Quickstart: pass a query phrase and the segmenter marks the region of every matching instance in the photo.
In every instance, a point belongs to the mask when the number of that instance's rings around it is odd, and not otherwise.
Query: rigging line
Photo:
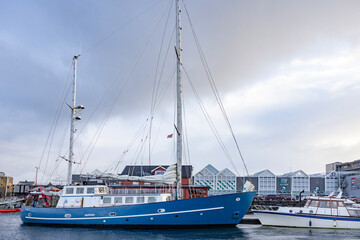
[[[237,171],[234,164],[230,154],[229,153],[216,128],[210,117],[210,116],[201,100],[199,95],[196,90],[191,80],[190,79],[188,74],[184,66],[183,65],[183,69],[189,81],[191,87],[203,113],[210,127],[220,146],[224,152],[230,163],[235,169],[235,171]]]
[[[120,158],[124,158],[122,157],[128,152],[135,142],[139,137],[142,132],[143,132],[146,127],[148,120],[147,118],[146,120],[142,125],[138,131],[132,139],[120,157]],[[120,161],[118,159],[113,162],[113,164],[114,164]],[[104,173],[105,173],[111,169],[106,169]]]
[[[173,127],[174,125],[173,131],[172,133],[174,137],[173,144],[174,149],[173,150],[173,158],[176,165],[177,163],[177,158],[176,154],[177,148],[177,143],[176,138],[179,136],[174,132],[177,131],[176,126],[177,111],[177,101],[176,103],[177,95],[177,81],[173,81],[173,99],[175,99],[176,100],[172,103],[174,104],[173,109]],[[174,62],[176,65],[177,68],[177,59],[175,60],[174,58]]]
[[[164,15],[167,8],[167,5],[165,9],[164,7],[164,10],[157,23],[149,37],[144,47],[140,53],[133,66],[127,77],[120,88],[118,94],[111,105],[102,123],[98,129],[99,130],[100,130],[95,143],[93,145],[87,159],[85,160],[84,167],[87,162],[98,140],[104,126],[111,113],[121,94],[126,85],[130,79],[136,67],[144,53],[148,45],[160,23],[162,18]],[[92,144],[91,142],[90,145]]]
[[[165,39],[165,35],[167,28],[169,20],[169,18],[171,11],[170,12],[172,5],[173,2],[171,0],[171,3],[164,30],[162,37],[162,38],[159,51],[157,62],[155,70],[155,76],[153,85],[153,89],[151,105],[151,116],[153,113],[153,111],[155,103],[155,97],[159,87],[160,82],[161,78],[160,76],[159,81],[157,81],[157,76],[160,60],[163,47],[164,39]],[[159,82],[158,84],[155,83]],[[155,91],[156,88],[156,93]],[[157,85],[157,89],[156,87]]]
[[[135,168],[138,161],[143,150],[147,137],[147,135],[145,138],[141,139],[140,144],[139,142],[138,151],[137,149],[136,154],[134,158],[135,160],[135,162],[134,162],[132,170],[131,175],[129,173],[129,176],[133,176],[134,174]]]
[[[160,85],[160,81],[162,78],[164,70],[165,65],[168,55],[172,40],[174,36],[175,30],[176,29],[175,26],[174,26],[167,49],[164,60],[163,61],[162,68],[160,73],[159,80],[156,91],[154,103],[154,109],[152,110],[151,117],[151,124],[150,128],[152,128],[152,121],[155,114],[160,105],[161,100],[164,96],[165,95],[165,91],[168,87],[171,79],[175,73],[176,69],[176,65],[174,65],[172,72],[170,79],[169,77],[163,88],[160,92],[161,93],[159,94]],[[151,135],[150,134],[149,143],[150,144],[151,139]],[[149,150],[150,152],[154,150],[154,145],[151,151],[151,149]],[[160,95],[160,97],[158,99],[157,95],[158,96]],[[149,163],[150,165],[150,160]]]
[[[108,96],[109,92],[114,89],[114,86],[118,79],[114,79],[112,83],[109,86],[107,90],[98,103],[88,119],[83,126],[76,137],[75,138],[74,142],[76,142],[77,139],[81,134],[91,120],[95,113],[99,108],[105,99],[106,96]],[[154,7],[156,5],[155,3]]]
[[[140,17],[144,15],[158,4],[162,1],[160,0],[139,14],[134,17],[114,31],[106,36],[106,37],[94,44],[83,52],[81,55],[83,55],[88,52],[92,51],[94,49],[99,45],[121,30],[128,25]]]
[[[54,174],[55,172],[58,168],[61,162],[60,160],[59,160],[56,167],[54,169],[50,176],[48,177],[47,181],[49,181]]]
[[[219,104],[219,106],[231,133],[239,154],[242,161],[248,177],[250,176],[242,154],[238,143],[232,128],[224,107],[217,89],[212,75],[204,54],[202,50],[197,36],[194,29],[189,13],[183,0],[185,10],[188,17],[192,32],[197,46],[203,63],[204,68],[207,70],[208,79],[211,86]]]
[[[155,88],[156,88],[158,91],[158,86],[157,89],[156,86],[156,85],[159,86],[161,78],[159,78],[158,85],[157,82],[157,76],[159,65],[160,60],[163,47],[163,43],[165,38],[165,35],[167,28],[169,20],[170,12],[173,3],[171,0],[171,4],[169,8],[169,12],[167,18],[163,34],[160,46],[159,53],[155,70],[155,76],[153,86],[153,90],[151,104],[150,116],[151,116],[150,120],[150,124],[149,143],[149,165],[151,165],[151,152],[150,154],[151,148],[151,137],[153,114],[155,102]]]
[[[66,133],[68,133],[68,130],[70,126],[67,123],[66,126],[64,130],[63,135],[61,138],[62,139],[60,147],[59,147],[57,156],[60,156],[60,153],[62,149],[63,145],[65,142]],[[56,169],[56,165],[58,160],[54,160],[56,161],[52,161],[52,165],[49,168],[49,170],[53,169],[54,166]],[[51,174],[49,178],[46,182],[50,180],[49,179],[53,176]]]
[[[46,143],[43,150],[38,167],[40,167],[46,150],[47,146],[49,140],[54,127],[57,124],[55,124],[58,118],[58,115],[60,111],[61,107],[61,103],[63,100],[65,90],[68,83],[69,78],[73,64],[72,62],[70,69],[68,73],[67,80],[66,78],[65,84],[62,91],[55,114],[54,113],[54,118],[50,129],[49,134],[47,138]],[[65,98],[67,95],[66,93],[66,95]]]
[[[171,75],[166,82],[165,85],[160,92],[159,96],[160,94],[159,100],[156,106],[155,107],[153,114],[155,114],[157,111],[160,105],[161,100],[165,95],[166,90],[167,90],[170,85],[171,80],[173,77],[175,73],[176,69],[176,65],[174,65]],[[155,145],[157,141],[159,134],[160,130],[160,126],[155,137],[155,141],[150,153],[152,153],[154,151]]]
[[[70,89],[71,85],[71,83],[68,88],[65,95],[65,90],[70,78],[71,71],[73,64],[73,60],[69,70],[61,95],[60,99],[59,99],[57,108],[54,117],[44,148],[42,153],[38,167],[40,168],[42,162],[47,148],[48,148],[48,150],[46,162],[40,183],[43,179],[46,171],[49,159],[50,149],[51,151],[52,144],[56,130],[56,127],[58,123],[58,121],[60,117],[60,113],[63,108],[64,103]]]
[[[185,107],[185,101],[183,101],[183,106],[184,122],[184,130],[185,136],[184,134],[185,146],[185,156],[187,155],[188,164],[190,165],[191,163],[190,155],[189,144],[187,128],[186,114]]]
[[[174,67],[170,77],[166,82],[164,87],[162,89],[159,95],[160,95],[159,100],[156,106],[155,107],[153,114],[155,115],[156,112],[160,105],[161,100],[164,96],[166,91],[170,85],[169,83],[171,82],[170,80],[172,79],[175,73],[176,67],[175,65]],[[150,155],[153,152],[158,138],[160,130],[160,127],[159,127],[156,135],[154,144],[153,145],[151,150],[150,148]],[[150,127],[152,127],[151,125]],[[151,130],[152,132],[152,129]],[[149,140],[150,142],[150,139]]]
[[[159,101],[158,101],[156,106],[155,107],[154,113],[157,112],[157,111],[160,106],[160,104],[162,100],[165,95],[166,90],[169,88],[170,84],[171,81],[175,74],[176,70],[176,66],[175,64],[171,73],[171,75],[166,82],[165,85],[161,91],[159,95],[160,95]]]
[[[173,37],[174,37],[175,32],[176,28],[174,27],[169,43],[167,49],[167,53],[166,51],[165,57],[163,61],[161,72],[160,71],[159,82],[162,78],[163,74],[167,58],[169,56],[169,52]],[[157,88],[157,92],[155,96],[158,96],[158,92],[160,87],[160,84],[158,84]],[[176,66],[175,64],[173,72],[174,71],[175,71]],[[155,100],[155,101],[156,102],[158,99]],[[160,101],[159,99],[158,103]]]

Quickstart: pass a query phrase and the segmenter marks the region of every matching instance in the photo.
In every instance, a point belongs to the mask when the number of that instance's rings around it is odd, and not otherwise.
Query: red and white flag
[[[166,137],[168,138],[172,138],[173,136],[173,134],[171,134]]]

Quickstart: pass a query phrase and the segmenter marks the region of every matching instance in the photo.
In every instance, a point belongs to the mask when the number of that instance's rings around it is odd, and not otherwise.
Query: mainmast
[[[177,67],[177,123],[176,127],[177,135],[177,176],[176,199],[182,199],[181,179],[182,177],[182,90],[181,67],[181,34],[180,15],[181,11],[180,6],[180,0],[176,0],[176,43]]]
[[[75,127],[75,121],[77,120],[81,120],[81,116],[76,116],[77,112],[76,110],[78,109],[80,110],[85,108],[81,105],[80,105],[76,107],[76,74],[77,60],[80,55],[76,55],[73,57],[74,65],[74,70],[73,91],[73,95],[72,106],[68,105],[71,109],[71,120],[70,137],[69,158],[67,159],[68,163],[68,171],[67,184],[71,186],[72,180],[72,164],[75,163],[73,160],[74,153],[73,152],[74,134],[76,130]]]

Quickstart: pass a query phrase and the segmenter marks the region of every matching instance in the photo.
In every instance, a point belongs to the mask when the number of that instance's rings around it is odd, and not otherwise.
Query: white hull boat
[[[260,206],[254,206],[252,210],[263,226],[270,226],[293,227],[310,228],[346,229],[360,229],[360,206],[354,202],[349,200],[340,198],[341,194],[337,197],[309,197],[304,207],[282,207]]]

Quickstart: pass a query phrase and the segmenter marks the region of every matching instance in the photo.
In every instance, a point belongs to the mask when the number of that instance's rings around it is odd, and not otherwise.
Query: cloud
[[[303,2],[229,1],[206,1],[186,1],[192,21],[238,139],[252,173],[266,168],[279,173],[293,169],[303,169],[309,172],[322,171],[325,163],[333,161],[348,161],[358,158],[357,150],[360,146],[356,137],[358,117],[356,106],[358,101],[360,31],[358,27],[360,3],[356,1],[307,1]],[[104,168],[118,157],[126,141],[133,136],[150,111],[150,101],[156,64],[166,18],[163,18],[159,28],[155,29],[156,24],[169,1],[161,1],[143,15],[113,34],[99,45],[94,45],[155,3],[139,0],[126,2],[111,1],[101,2],[92,1],[31,3],[23,2],[8,2],[0,10],[0,22],[4,23],[0,29],[0,105],[2,112],[0,119],[1,164],[10,159],[15,164],[7,164],[6,172],[16,177],[31,176],[41,156],[63,87],[68,79],[72,56],[76,53],[83,53],[78,62],[78,102],[86,107],[79,129],[90,119],[78,147],[81,155],[115,98],[120,95],[91,159],[87,168]],[[211,135],[211,130],[204,124],[200,109],[195,105],[190,91],[184,89],[189,133],[193,138],[191,150],[194,154],[192,163],[198,171],[212,161],[217,168],[229,167]],[[227,144],[231,144],[228,133],[214,100],[210,99],[211,94],[194,45],[190,26],[183,11],[183,32],[182,37],[184,64]],[[157,111],[166,128],[158,134],[164,136],[171,132],[173,121],[172,84]],[[59,122],[53,145],[52,161],[58,157],[61,144],[63,155],[67,147],[68,121],[65,117]],[[166,149],[172,149],[168,142],[159,141],[159,150],[154,152],[156,160],[172,158]],[[154,35],[124,89],[119,92],[153,30]],[[171,43],[162,84],[170,77],[174,64]],[[173,24],[171,20],[164,42],[169,44]],[[65,105],[61,114],[68,118],[69,112]],[[59,175],[66,165],[61,166],[55,176]],[[101,107],[95,108],[102,98]],[[68,95],[66,102],[72,101]],[[48,168],[56,166],[52,162]]]

